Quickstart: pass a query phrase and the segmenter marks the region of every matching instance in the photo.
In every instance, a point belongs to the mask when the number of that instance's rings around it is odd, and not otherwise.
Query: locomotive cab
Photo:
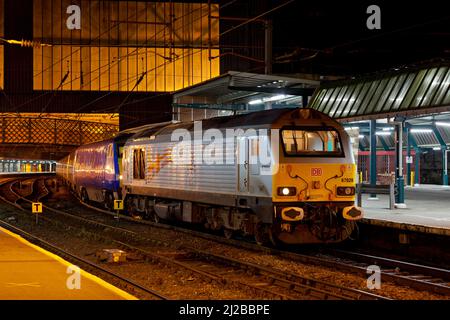
[[[340,125],[330,118],[323,118],[312,110],[304,109],[297,112],[297,116],[291,125],[279,127],[280,147],[278,148],[279,164],[278,170],[274,175],[272,181],[272,187],[274,214],[273,232],[285,243],[337,242],[347,238],[355,227],[355,220],[361,219],[363,215],[362,209],[354,206],[356,187],[356,168],[349,137]]]

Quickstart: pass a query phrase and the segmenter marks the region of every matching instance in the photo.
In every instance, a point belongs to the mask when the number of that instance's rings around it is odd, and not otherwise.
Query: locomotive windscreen
[[[282,139],[284,151],[287,156],[335,156],[339,157],[344,156],[340,138],[338,132],[331,128],[322,128],[319,130],[312,128],[291,128],[282,130]]]

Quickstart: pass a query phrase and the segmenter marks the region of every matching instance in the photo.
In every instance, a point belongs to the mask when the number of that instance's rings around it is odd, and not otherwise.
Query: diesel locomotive
[[[83,147],[58,164],[65,178],[84,201],[92,200],[104,203],[109,208],[113,199],[124,199],[128,213],[156,221],[178,221],[201,225],[212,230],[222,230],[228,238],[237,233],[254,237],[259,244],[267,242],[297,244],[340,242],[348,238],[355,229],[356,221],[364,216],[361,208],[355,206],[356,169],[349,136],[340,124],[324,114],[312,109],[276,109],[231,116],[213,118],[195,122],[174,122],[148,125],[134,130],[121,138],[105,141],[103,161],[92,160],[91,166],[97,166],[95,170],[79,164],[94,155],[101,142]],[[108,173],[112,173],[117,183],[117,191],[107,183]],[[83,157],[79,150],[89,150]],[[85,179],[78,179],[81,174]]]

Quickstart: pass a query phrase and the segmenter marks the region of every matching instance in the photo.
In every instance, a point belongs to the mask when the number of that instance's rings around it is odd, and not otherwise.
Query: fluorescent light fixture
[[[438,126],[441,126],[450,127],[450,122],[436,122],[437,127]]]
[[[287,95],[281,94],[282,95],[277,95],[270,97],[268,97],[260,99],[252,100],[248,102],[250,105],[261,104],[267,102],[277,101],[280,100],[291,97],[291,95]]]
[[[389,131],[378,131],[374,134],[381,136],[386,136],[391,135],[391,132]]]
[[[346,132],[347,131],[360,129],[358,128],[360,127],[345,127]]]
[[[358,138],[362,139],[363,138],[366,136],[362,135],[358,135]]]
[[[391,131],[395,128],[389,127],[385,127],[381,129],[384,131]]]
[[[410,132],[413,133],[431,133],[434,131],[431,129],[411,129]]]
[[[433,147],[433,150],[437,150],[435,151],[440,150],[441,150],[441,147]]]
[[[252,105],[259,104],[263,103],[262,99],[255,99],[257,100],[253,100],[249,101],[249,104]]]

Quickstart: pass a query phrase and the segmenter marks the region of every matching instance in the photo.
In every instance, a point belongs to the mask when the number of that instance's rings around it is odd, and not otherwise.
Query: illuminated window
[[[193,85],[219,75],[219,22],[217,18],[219,14],[219,8],[217,4],[197,3],[147,2],[127,1],[85,0],[77,1],[81,9],[81,30],[69,30],[66,26],[66,7],[73,3],[67,0],[34,0],[34,39],[43,43],[53,45],[34,48],[34,90],[41,90],[141,91],[172,91]],[[208,21],[209,14],[213,17]]]
[[[134,149],[133,156],[133,178],[136,179],[141,179],[139,180],[145,179],[145,153],[143,149]]]
[[[282,136],[284,149],[287,155],[315,155],[319,156],[321,155],[325,156],[330,155],[340,156],[343,154],[338,132],[331,129],[322,130],[306,129],[304,130],[282,130]]]

